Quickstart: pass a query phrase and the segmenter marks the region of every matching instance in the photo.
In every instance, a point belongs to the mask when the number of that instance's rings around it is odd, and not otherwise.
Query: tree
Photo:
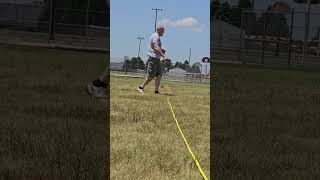
[[[181,68],[182,63],[177,61],[174,66],[176,68]]]
[[[220,1],[216,0],[218,1],[213,1],[211,4],[211,13],[212,19],[216,14],[216,19],[217,19],[228,22],[230,18],[231,12],[231,6],[228,1],[225,1],[225,2],[221,4]],[[217,15],[216,13],[219,11],[217,10],[221,10],[220,11]]]
[[[247,9],[248,8],[252,8],[252,5],[250,0],[239,0],[238,7],[241,8]]]
[[[258,21],[259,24],[263,24],[265,28],[260,28],[259,31],[261,32],[256,32],[260,35],[264,35],[276,37],[289,37],[289,26],[287,22],[287,19],[283,13],[275,13],[269,12],[268,10],[262,14]]]
[[[231,7],[228,1],[227,1],[223,3],[221,7],[221,13],[220,13],[217,15],[217,19],[219,19],[223,21],[228,22],[230,21],[231,13]]]
[[[130,68],[131,64],[130,65],[130,60],[126,60],[125,59],[124,64],[122,68],[125,70]]]
[[[143,61],[140,57],[132,57],[130,61],[130,65],[129,68],[132,69],[138,69],[136,68],[141,69],[145,69],[145,65]]]
[[[190,70],[189,61],[187,60],[186,59],[182,65],[182,69],[187,70],[185,71],[189,71]]]
[[[271,8],[270,6],[267,11],[262,14],[258,21],[258,24],[262,24],[263,25],[259,27],[261,28],[257,28],[257,34],[259,35],[266,36],[270,36],[276,38],[285,37],[283,38],[288,38],[289,36],[289,26],[287,22],[287,19],[283,13],[278,13],[270,12]],[[280,54],[279,53],[280,45],[278,41],[276,44],[276,55]]]
[[[141,69],[145,69],[145,64],[143,60],[139,57],[137,57],[138,68]]]
[[[168,63],[165,63],[165,67],[167,70],[168,71],[174,67],[172,63],[172,62]]]
[[[200,62],[197,62],[193,64],[191,68],[192,72],[195,73],[201,73],[201,66],[202,66]]]
[[[233,7],[231,10],[231,15],[230,19],[231,19],[230,23],[238,27],[241,27],[241,20],[243,9],[247,9],[252,8],[252,4],[251,4],[250,0],[239,0],[238,5],[237,7]]]
[[[219,0],[213,0],[213,2],[212,0],[210,5],[211,7],[211,12],[210,10],[211,14],[212,19],[220,7],[220,5],[221,5]]]

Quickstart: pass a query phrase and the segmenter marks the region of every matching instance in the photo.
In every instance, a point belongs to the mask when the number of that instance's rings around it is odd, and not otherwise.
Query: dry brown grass
[[[111,116],[111,179],[162,179],[189,179],[191,180],[202,179],[201,175],[195,164],[189,154],[179,133],[167,103],[167,95],[155,96],[153,93],[154,82],[152,81],[146,89],[146,93],[142,97],[135,89],[144,79],[130,78],[123,78],[111,76],[111,108],[110,112]],[[210,143],[209,112],[210,108],[209,103],[209,86],[204,84],[176,83],[163,81],[164,88],[160,89],[163,94],[172,93],[171,102],[173,106],[181,127],[187,138],[194,153],[198,159],[207,176],[209,176],[210,162]]]

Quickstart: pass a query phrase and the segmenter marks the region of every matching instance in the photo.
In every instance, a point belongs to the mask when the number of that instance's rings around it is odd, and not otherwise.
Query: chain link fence
[[[228,7],[218,6],[213,14],[212,23],[213,23],[212,36],[212,42],[213,59],[218,62],[242,63],[251,64],[272,64],[309,65],[311,66],[320,65],[320,23],[318,20],[320,17],[320,13],[310,12],[309,32],[306,32],[305,20],[306,12],[299,12],[292,9],[289,12],[269,10],[252,9],[243,9],[235,7]],[[307,35],[307,41],[304,41],[305,35]]]
[[[163,76],[161,77],[164,79],[171,80],[175,80],[188,82],[205,83],[209,83],[209,76],[205,76],[206,73],[202,74],[206,69],[209,74],[210,69],[209,68],[209,64],[201,64],[200,62],[198,67],[191,67],[191,71],[186,71],[180,68],[168,68],[165,63],[161,62],[161,68]],[[145,61],[144,61],[137,63],[134,60],[132,64],[129,59],[125,60],[125,58],[118,58],[112,57],[110,60],[110,68],[111,74],[116,75],[127,75],[141,77],[145,77],[146,75],[146,71],[147,67],[146,66],[147,62]],[[196,71],[198,68],[200,72]]]
[[[108,10],[104,11],[97,11],[76,9],[58,8],[54,8],[54,17],[51,18],[50,5],[46,3],[32,4],[24,4],[2,3],[0,1],[0,42],[5,43],[35,43],[45,45],[58,45],[77,48],[109,50],[109,17]]]

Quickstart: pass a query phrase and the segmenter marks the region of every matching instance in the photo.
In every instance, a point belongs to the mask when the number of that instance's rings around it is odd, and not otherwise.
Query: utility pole
[[[189,50],[189,66],[191,66],[190,62],[191,54],[191,47]]]
[[[141,44],[141,40],[145,40],[144,39],[143,37],[137,37],[138,40],[139,38],[139,46],[137,60],[137,69],[138,71],[138,66],[139,64],[138,59],[140,56],[140,50]]]
[[[320,54],[320,50],[319,52],[320,48],[320,28],[318,28],[318,36],[317,34],[318,38],[318,49],[319,49],[317,53],[318,57]]]
[[[152,8],[153,11],[154,9],[156,13],[155,20],[154,29],[156,30],[154,30],[156,33],[157,21],[157,17],[158,11],[163,11],[163,9],[156,8]]]
[[[311,0],[308,0],[306,6],[306,10],[305,25],[305,35],[304,39],[303,54],[302,65],[304,61],[307,48],[308,40],[309,31],[310,23],[310,14],[311,4]]]

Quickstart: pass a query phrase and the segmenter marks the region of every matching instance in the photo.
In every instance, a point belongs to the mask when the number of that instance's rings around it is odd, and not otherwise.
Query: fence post
[[[267,14],[264,18],[264,27],[263,34],[262,49],[261,64],[264,64],[265,47],[266,32],[267,30],[267,20],[266,20],[269,15],[270,12],[268,11],[267,11],[266,15]]]
[[[86,17],[86,25],[85,29],[86,33],[85,31],[86,39],[86,45],[88,45],[89,38],[88,40],[89,36],[88,29],[89,22],[89,18],[90,6],[90,0],[87,1]]]
[[[19,11],[18,13],[19,9],[18,11],[18,5],[17,4],[15,5],[16,9],[15,7],[16,11],[16,25],[18,28],[19,20]]]
[[[306,52],[306,50],[308,55],[307,47],[308,48],[309,33],[310,23],[310,16],[311,4],[311,0],[307,0],[306,8],[305,19],[305,33],[304,42],[303,51],[302,64],[304,63]]]
[[[241,10],[241,15],[240,22],[241,26],[240,29],[240,46],[238,56],[239,61],[241,61],[242,57],[241,59],[242,50],[242,46],[243,34],[243,27],[244,29],[243,25],[244,27],[243,20],[243,16],[244,12],[245,11]],[[245,64],[245,61],[242,61],[242,64]]]
[[[279,20],[280,18],[278,26],[279,26],[279,27],[277,35],[276,49],[275,56],[279,56],[280,47],[280,43],[281,39],[280,40],[281,34],[281,24],[282,18],[281,20],[281,15],[283,15],[283,12],[280,13],[279,11],[280,16],[279,14]]]
[[[54,30],[55,28],[54,29],[55,19],[55,5],[54,0],[50,0],[50,15],[49,30],[49,43],[50,41],[51,40],[55,40]]]
[[[291,22],[290,33],[289,46],[288,61],[288,65],[292,64],[291,63],[291,60],[292,46],[293,28],[294,20],[295,9],[293,8],[292,7],[291,16]]]

